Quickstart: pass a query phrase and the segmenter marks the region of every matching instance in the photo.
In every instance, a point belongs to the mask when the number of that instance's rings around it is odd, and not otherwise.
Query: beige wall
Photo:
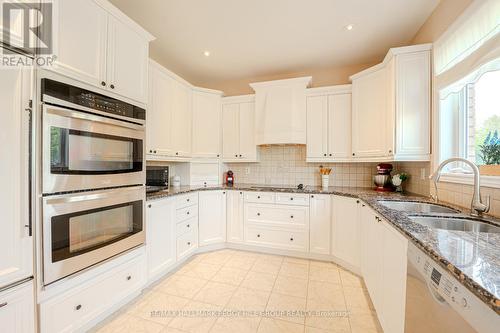
[[[278,73],[270,75],[249,77],[250,78],[217,82],[210,81],[206,82],[196,82],[196,85],[207,88],[219,90],[224,92],[225,96],[230,96],[246,94],[253,94],[254,92],[249,85],[249,83],[256,82],[283,79],[304,76],[312,76],[312,86],[314,87],[344,84],[350,83],[349,76],[354,74],[374,65],[376,63],[371,63],[369,64],[362,64],[331,68],[302,71],[297,71],[285,73]]]
[[[441,0],[441,2],[419,30],[411,42],[411,44],[429,43],[437,40],[464,10],[468,6],[472,3],[473,0]]]

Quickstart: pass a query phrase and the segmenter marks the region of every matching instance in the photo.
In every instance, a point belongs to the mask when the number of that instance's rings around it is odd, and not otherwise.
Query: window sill
[[[474,181],[473,180],[473,174],[445,173],[442,173],[441,178],[440,176],[440,181],[468,185],[473,185]],[[500,188],[500,176],[492,176],[480,175],[480,185],[483,187]]]

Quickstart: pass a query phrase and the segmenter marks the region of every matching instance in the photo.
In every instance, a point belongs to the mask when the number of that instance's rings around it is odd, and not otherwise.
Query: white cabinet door
[[[176,230],[174,202],[173,198],[168,198],[147,203],[146,218],[146,243],[148,263],[148,278],[152,280],[158,277],[167,271],[176,261]]]
[[[239,146],[240,134],[239,129],[240,125],[239,114],[239,104],[235,103],[236,104],[227,104],[223,105],[222,112],[223,123],[222,126],[223,148],[223,160],[233,160],[238,158],[239,152]]]
[[[198,224],[199,246],[210,245],[210,244],[223,243],[226,241],[226,191],[201,191],[199,194],[199,200],[198,204],[199,210],[199,220]]]
[[[54,14],[54,23],[53,28],[58,37],[53,39],[54,45],[54,54],[57,56],[55,66],[49,68],[75,79],[96,86],[102,87],[101,83],[106,84],[106,59],[107,37],[107,22],[108,16],[107,12],[94,1],[82,0],[74,1],[59,1],[53,2]]]
[[[244,196],[242,191],[227,191],[227,241],[234,243],[244,243],[244,207],[243,209]]]
[[[328,96],[328,153],[329,159],[340,160],[350,159],[352,146],[351,141],[351,130],[352,126],[351,111],[351,94],[337,94]]]
[[[148,51],[149,43],[133,29],[111,15],[108,15],[108,36],[107,69],[107,86],[109,90],[142,103],[146,103],[147,89],[148,57]],[[87,27],[88,23],[83,25]]]
[[[2,332],[17,333],[35,333],[34,293],[33,282],[31,281],[19,286],[0,292],[0,317],[0,326]]]
[[[149,68],[149,104],[146,115],[147,126],[146,133],[146,153],[161,156],[167,156],[172,155],[172,134],[170,128],[172,121],[172,93],[174,80],[163,72],[156,63],[151,62]]]
[[[357,158],[370,157],[381,157],[386,156],[386,135],[387,125],[386,121],[387,111],[387,77],[385,68],[381,68],[364,76],[354,79],[352,85],[352,144],[353,156]]]
[[[414,159],[419,157],[426,159],[430,153],[430,52],[426,51],[399,55],[396,57],[395,80],[395,93],[396,97],[395,101],[396,117],[396,154],[398,159]],[[419,127],[414,125],[419,123]]]
[[[0,100],[2,104],[0,115],[0,154],[3,163],[0,163],[0,181],[2,188],[0,195],[0,211],[2,215],[0,222],[0,242],[2,249],[0,253],[0,288],[33,275],[33,239],[29,234],[28,226],[29,222],[29,202],[28,183],[29,150],[28,146],[29,132],[29,114],[25,109],[29,107],[29,101],[31,97],[31,70],[20,67],[2,70],[0,77]]]
[[[252,103],[241,103],[239,107],[239,158],[245,160],[252,161],[256,161],[257,157],[257,150],[255,138],[255,103],[251,102]]]
[[[197,91],[193,91],[193,134],[192,153],[193,157],[201,157],[216,158],[220,156],[221,136],[221,97],[219,94]]]
[[[329,124],[328,119],[328,96],[315,96],[307,97],[307,141],[306,146],[307,158],[327,158],[328,154],[328,128]]]
[[[405,324],[406,285],[407,263],[407,239],[385,221],[380,223],[382,228],[383,236],[383,242],[380,244],[381,248],[382,266],[380,270],[382,273],[382,288],[383,292],[382,309],[378,315],[381,317],[381,322],[384,332],[404,332]]]
[[[329,195],[314,194],[310,196],[310,252],[320,254],[330,254],[331,217],[331,196]]]
[[[359,200],[351,198],[339,196],[333,196],[332,199],[332,233],[331,231],[332,247],[331,254],[337,257],[356,268],[360,267],[360,256],[359,249],[360,235],[357,212],[358,208]]]
[[[174,152],[174,156],[179,157],[191,157],[191,144],[192,122],[192,111],[191,106],[192,92],[190,87],[180,82],[175,81],[173,85],[172,94],[172,122],[170,125],[170,129],[172,133],[172,147]]]

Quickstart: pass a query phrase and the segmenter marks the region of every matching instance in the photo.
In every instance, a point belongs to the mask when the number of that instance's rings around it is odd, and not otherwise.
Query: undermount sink
[[[448,230],[459,231],[473,232],[496,233],[500,233],[500,227],[485,223],[475,220],[464,218],[431,217],[421,216],[410,216],[409,218],[414,222],[431,228]]]
[[[426,203],[406,201],[398,201],[382,200],[377,201],[385,207],[390,209],[412,213],[457,213],[458,211],[447,207],[435,204],[430,203]]]

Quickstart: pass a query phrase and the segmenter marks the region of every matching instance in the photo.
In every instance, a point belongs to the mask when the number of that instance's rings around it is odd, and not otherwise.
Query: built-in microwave
[[[42,79],[41,85],[42,99],[42,179],[44,194],[142,184],[145,184],[145,154],[144,150],[145,132],[145,110],[133,105],[105,96],[76,87],[48,79]]]

